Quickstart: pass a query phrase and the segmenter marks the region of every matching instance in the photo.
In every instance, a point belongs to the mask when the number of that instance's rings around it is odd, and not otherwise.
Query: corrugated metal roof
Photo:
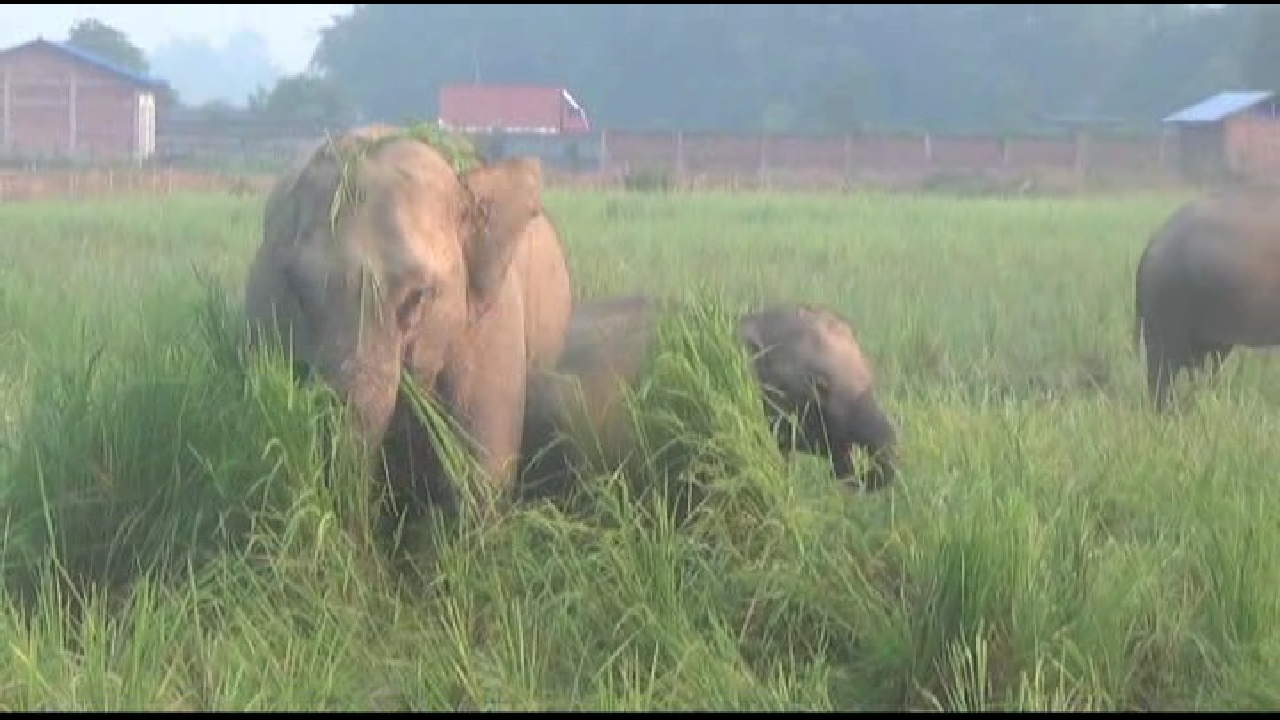
[[[1194,105],[1182,109],[1164,118],[1163,123],[1198,123],[1215,122],[1270,98],[1275,94],[1270,91],[1248,90],[1250,91],[1227,91],[1219,93]]]
[[[95,67],[139,86],[154,89],[165,88],[167,84],[163,81],[124,67],[118,64],[64,42],[46,40],[41,38],[9,48],[0,52],[0,56],[35,46],[47,46],[76,60]]]

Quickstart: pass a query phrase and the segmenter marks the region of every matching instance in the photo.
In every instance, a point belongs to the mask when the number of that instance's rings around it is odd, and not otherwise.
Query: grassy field
[[[903,475],[892,491],[864,497],[843,492],[816,458],[782,459],[765,437],[750,388],[714,315],[693,335],[670,338],[654,392],[638,401],[646,433],[682,438],[694,461],[677,468],[708,483],[705,505],[681,523],[665,510],[671,494],[634,492],[663,481],[661,463],[600,470],[585,505],[530,507],[497,521],[421,529],[407,556],[388,560],[372,537],[365,483],[319,392],[294,386],[276,362],[243,359],[233,351],[240,282],[256,242],[261,200],[223,197],[0,205],[0,485],[6,517],[0,635],[0,709],[124,709],[1120,709],[1269,708],[1280,704],[1280,530],[1276,520],[1280,385],[1275,363],[1262,354],[1235,354],[1217,381],[1185,390],[1182,414],[1158,418],[1147,410],[1133,332],[1132,272],[1145,239],[1181,198],[1163,195],[1011,200],[897,196],[551,195],[547,199],[565,237],[579,294],[718,292],[729,305],[784,298],[832,304],[851,319],[878,370],[883,401],[903,431]]]

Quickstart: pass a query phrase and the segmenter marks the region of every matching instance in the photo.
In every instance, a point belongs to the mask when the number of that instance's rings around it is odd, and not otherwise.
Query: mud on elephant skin
[[[1203,368],[1207,359],[1209,374],[1215,374],[1234,346],[1261,348],[1280,345],[1280,193],[1270,188],[1243,187],[1208,195],[1183,205],[1152,234],[1139,260],[1135,275],[1134,343],[1144,348],[1149,398],[1158,410],[1167,410],[1172,398],[1172,386],[1180,373]]]
[[[801,304],[781,305],[743,315],[737,323],[738,338],[751,358],[753,373],[764,389],[766,418],[778,428],[778,445],[785,454],[793,445],[786,423],[776,422],[788,413],[798,418],[796,450],[826,456],[837,478],[851,480],[857,475],[851,453],[857,447],[872,456],[871,468],[861,479],[868,490],[890,486],[896,475],[898,431],[876,400],[871,364],[859,347],[849,323],[828,310]],[[555,372],[539,372],[531,376],[526,414],[520,487],[524,499],[561,495],[568,488],[574,456],[573,444],[559,441],[562,435],[576,436],[591,431],[604,447],[627,448],[630,440],[622,389],[638,379],[661,311],[679,306],[640,295],[576,302],[563,353]]]
[[[331,386],[350,407],[358,435],[384,452],[394,494],[425,492],[450,504],[456,501],[431,444],[400,388],[403,376],[433,395],[472,440],[473,448],[497,491],[510,490],[520,441],[528,370],[555,362],[562,346],[571,308],[569,276],[558,234],[541,207],[541,169],[536,160],[516,158],[458,173],[435,148],[388,126],[369,126],[318,146],[299,167],[280,179],[268,194],[261,243],[251,265],[245,287],[245,308],[256,342],[273,330],[304,368]]]

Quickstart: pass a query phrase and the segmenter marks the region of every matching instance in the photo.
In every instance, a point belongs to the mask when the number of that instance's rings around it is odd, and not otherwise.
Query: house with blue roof
[[[0,158],[34,160],[57,158],[116,161],[125,159],[144,160],[155,154],[157,101],[167,93],[167,84],[65,43],[38,39],[0,51]]]
[[[1200,102],[1172,113],[1162,119],[1162,123],[1175,129],[1177,135],[1179,163],[1184,174],[1195,179],[1220,179],[1226,177],[1280,177],[1280,100],[1275,92],[1264,90],[1237,90],[1220,92]]]

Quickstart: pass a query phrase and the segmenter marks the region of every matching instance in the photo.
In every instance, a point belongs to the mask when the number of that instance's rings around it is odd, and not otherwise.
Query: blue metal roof
[[[0,51],[0,55],[37,45],[43,45],[54,49],[75,59],[140,86],[153,89],[158,89],[166,87],[166,82],[127,68],[64,42],[52,41],[38,38],[35,40]]]
[[[1164,118],[1161,122],[1172,123],[1204,123],[1215,122],[1271,98],[1275,94],[1270,91],[1224,91],[1194,105],[1182,109]]]

